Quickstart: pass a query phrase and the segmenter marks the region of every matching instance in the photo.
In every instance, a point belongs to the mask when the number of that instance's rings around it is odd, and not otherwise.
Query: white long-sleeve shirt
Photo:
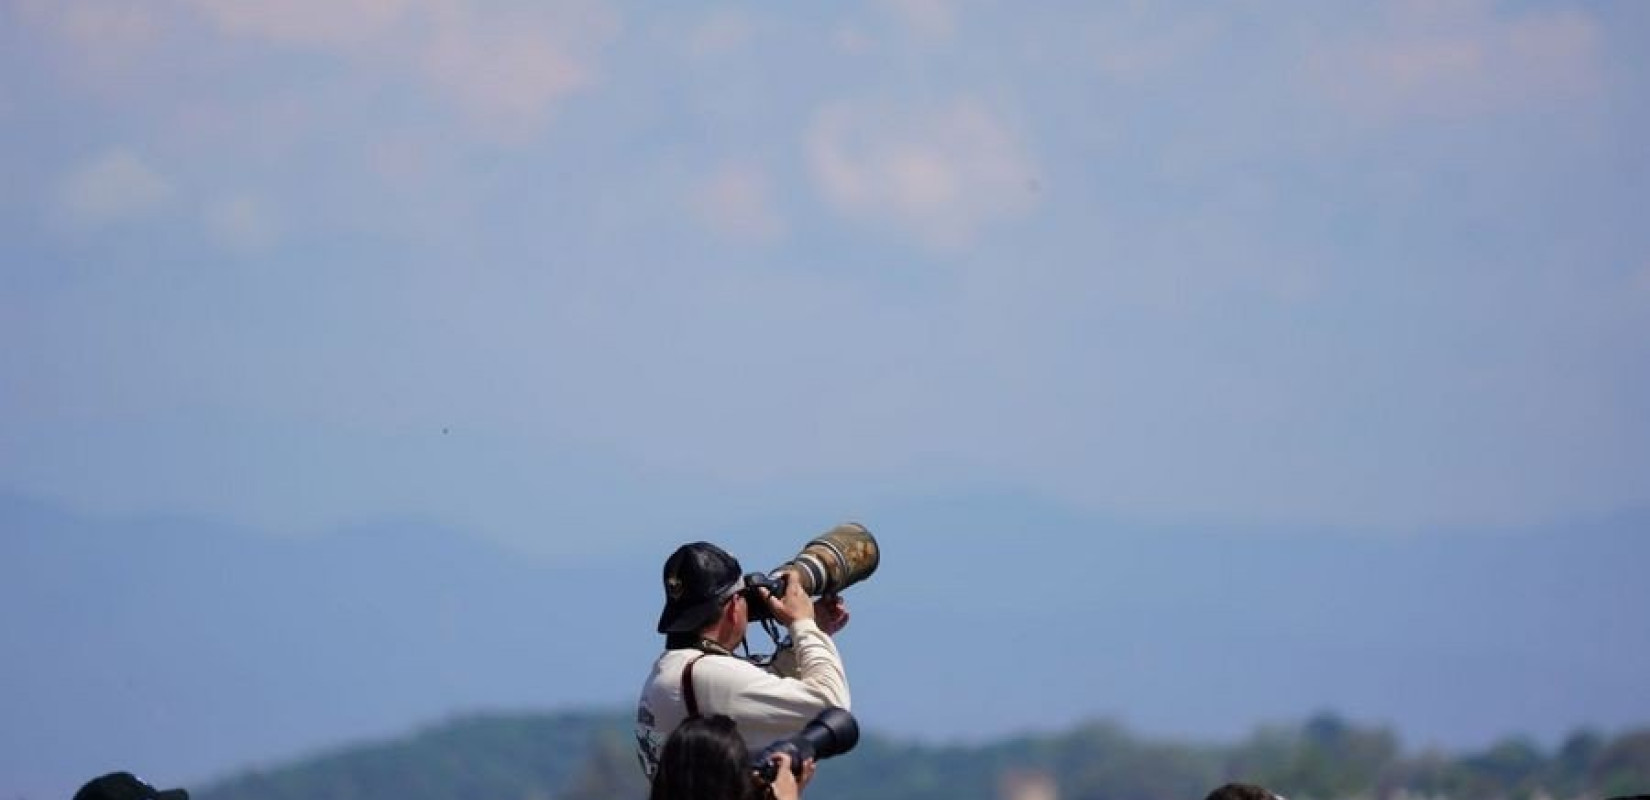
[[[828,706],[849,708],[850,696],[842,660],[833,641],[813,620],[796,620],[789,628],[793,646],[771,672],[734,656],[709,655],[692,648],[667,650],[657,659],[645,684],[639,701],[636,729],[638,752],[645,773],[652,778],[665,739],[688,717],[681,676],[688,663],[697,660],[691,677],[700,716],[727,715],[734,720],[753,755],[774,741],[794,735]]]

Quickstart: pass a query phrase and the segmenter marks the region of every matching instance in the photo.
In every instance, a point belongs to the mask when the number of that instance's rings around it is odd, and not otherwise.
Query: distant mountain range
[[[0,796],[68,797],[77,779],[119,765],[182,782],[355,739],[389,734],[460,709],[537,707],[616,701],[640,678],[657,645],[644,618],[653,602],[641,588],[654,583],[653,567],[622,570],[591,563],[568,569],[521,559],[449,532],[407,525],[359,529],[313,539],[273,537],[185,520],[95,521],[12,499],[0,501],[0,630],[4,630],[5,656],[0,666]]]
[[[841,639],[862,724],[872,733],[937,746],[972,746],[1028,731],[1060,730],[1094,718],[1117,718],[1152,736],[1235,739],[1267,720],[1299,719],[1323,707],[1390,726],[1416,743],[1468,750],[1521,731],[1549,748],[1580,725],[1610,734],[1650,721],[1650,639],[1641,633],[1650,598],[1650,515],[1640,514],[1530,532],[1454,532],[1386,538],[1309,532],[1161,530],[1086,517],[1018,498],[921,499],[864,512],[885,550],[878,576],[849,593],[855,620]],[[511,553],[475,537],[418,522],[382,523],[302,539],[189,519],[93,517],[0,493],[0,799],[67,797],[82,779],[110,768],[132,768],[161,783],[210,784],[218,776],[399,733],[423,721],[480,712],[625,707],[655,654],[659,556],[555,563]],[[839,518],[813,513],[818,523],[761,521],[720,531],[666,532],[667,541],[717,538],[757,569],[770,567]]]

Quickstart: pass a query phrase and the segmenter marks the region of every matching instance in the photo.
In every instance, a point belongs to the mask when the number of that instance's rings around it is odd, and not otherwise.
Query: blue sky
[[[375,1],[245,5],[208,1],[146,4],[17,2],[5,11],[5,338],[5,485],[95,511],[190,511],[281,530],[315,530],[390,513],[428,516],[543,552],[583,546],[547,535],[543,520],[572,512],[631,534],[649,529],[658,505],[713,526],[733,498],[857,497],[982,486],[1010,487],[1098,511],[1163,522],[1283,523],[1375,531],[1548,522],[1646,504],[1650,463],[1650,249],[1645,225],[1646,13],[1629,3],[1382,3],[1359,7],[1041,6],[906,1],[783,11],[763,7]]]
[[[286,536],[403,519],[460,530],[533,557],[655,560],[677,542],[781,518],[815,530],[914,498],[1021,497],[1098,518],[1244,538],[1280,528],[1337,541],[1548,529],[1650,508],[1650,147],[1650,9],[1635,2],[1382,2],[1358,4],[970,3],[924,0],[811,5],[403,0],[16,1],[0,8],[0,488],[84,515],[191,517]],[[937,552],[946,537],[911,514],[911,544]]]

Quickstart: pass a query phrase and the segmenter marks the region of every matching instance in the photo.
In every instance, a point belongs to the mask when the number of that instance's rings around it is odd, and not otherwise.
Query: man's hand
[[[820,628],[828,635],[834,635],[844,628],[849,622],[850,616],[847,606],[840,595],[828,595],[815,601],[813,605],[814,616]]]
[[[815,608],[809,597],[804,591],[796,574],[792,572],[786,582],[786,590],[783,596],[775,598],[765,589],[761,590],[764,598],[768,604],[775,620],[788,627],[799,619],[815,619]]]

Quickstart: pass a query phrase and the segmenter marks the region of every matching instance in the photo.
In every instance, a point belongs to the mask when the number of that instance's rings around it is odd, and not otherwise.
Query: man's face
[[[735,620],[737,625],[737,629],[743,631],[750,623],[748,602],[745,591],[739,591],[734,596],[731,601],[734,605]]]
[[[744,641],[746,629],[749,623],[749,612],[746,599],[743,592],[737,592],[725,602],[722,613],[716,626],[715,638],[718,643],[731,650]]]

